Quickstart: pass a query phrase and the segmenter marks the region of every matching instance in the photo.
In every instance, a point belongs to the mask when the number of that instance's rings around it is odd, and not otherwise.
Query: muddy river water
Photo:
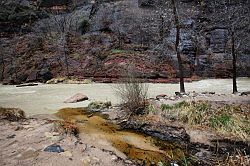
[[[94,83],[92,84],[55,84],[57,85],[39,84],[38,86],[28,87],[21,87],[0,85],[0,106],[5,107],[18,107],[24,110],[28,115],[45,114],[55,114],[64,120],[76,122],[78,126],[82,140],[90,143],[97,147],[114,153],[121,158],[126,158],[126,156],[142,164],[150,165],[152,162],[156,163],[160,162],[167,163],[174,161],[178,161],[179,164],[187,160],[189,157],[184,147],[166,142],[161,141],[153,137],[131,131],[120,130],[118,126],[110,123],[104,115],[96,113],[94,114],[90,113],[84,108],[92,101],[110,101],[113,103],[118,103],[119,101],[115,95],[114,84],[108,84]],[[187,92],[194,91],[198,92],[211,91],[218,93],[230,94],[232,89],[232,79],[208,79],[185,84]],[[163,94],[172,95],[179,90],[179,84],[153,84],[149,83],[149,97],[154,97],[159,94]],[[88,101],[70,104],[63,103],[63,101],[77,93],[82,93],[88,96],[91,99]],[[250,91],[250,78],[240,78],[238,81],[238,91]]]
[[[18,107],[24,110],[28,115],[43,114],[52,114],[56,112],[61,108],[72,107],[74,108],[79,107],[83,107],[87,106],[90,102],[94,100],[101,101],[110,101],[113,103],[118,103],[119,101],[116,95],[115,96],[114,84],[95,83],[91,84],[54,84],[56,85],[48,84],[39,84],[38,86],[28,87],[19,87],[7,85],[0,85],[0,106],[5,107]],[[208,79],[185,84],[187,92],[196,91],[196,92],[213,91],[219,93],[230,94],[232,90],[232,79]],[[154,97],[159,94],[163,94],[172,95],[179,90],[179,84],[155,84],[149,83],[149,97]],[[88,96],[90,99],[89,101],[70,104],[63,103],[63,101],[77,93],[82,93]],[[239,78],[237,84],[238,82],[238,91],[250,91],[250,78]]]

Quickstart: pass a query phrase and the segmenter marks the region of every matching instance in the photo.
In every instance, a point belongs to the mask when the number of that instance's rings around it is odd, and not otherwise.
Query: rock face
[[[66,103],[74,103],[83,101],[88,100],[88,97],[87,96],[80,93],[78,93],[68,99],[63,102]]]
[[[46,36],[50,36],[51,32],[59,34],[60,30],[52,13],[48,14],[42,12],[33,1],[23,1],[12,3],[3,1],[1,8],[12,9],[0,11],[0,34],[11,34],[22,31],[21,35],[13,38],[0,38],[2,51],[5,52],[3,57],[0,61],[0,79],[9,84],[38,81],[45,82],[50,79],[64,75],[88,78],[92,76],[94,81],[111,82],[120,77],[122,72],[128,65],[133,63],[141,78],[165,80],[178,77],[178,67],[176,54],[174,50],[175,36],[176,30],[171,19],[173,17],[171,5],[162,8],[161,2],[157,0],[135,0],[75,1],[77,6],[73,12],[70,11],[70,7],[57,17],[58,20],[62,19],[63,14],[67,16],[68,21],[72,23],[73,27],[64,29],[75,35],[71,35],[67,41],[68,55],[66,58],[59,45],[60,39],[47,40]],[[192,0],[181,0],[179,6],[181,27],[180,48],[182,55],[185,77],[192,77],[193,75],[203,77],[218,77],[227,78],[232,76],[232,58],[230,54],[230,38],[228,30],[224,28],[227,22],[220,21],[213,25],[211,22],[219,17],[216,13],[220,13],[222,7],[213,8],[213,3],[207,0],[197,2]],[[238,76],[250,76],[250,67],[249,44],[248,40],[249,32],[241,37],[245,41],[239,49],[238,64]],[[56,9],[61,10],[59,6],[67,6],[70,1],[66,0],[59,1],[59,0],[50,1],[46,0],[41,0],[40,7],[44,9]],[[245,11],[248,2],[241,2],[247,4],[245,5],[227,4],[228,6],[235,5],[235,7]],[[242,29],[247,30],[248,26],[244,26]],[[14,13],[7,12],[14,10]]]
[[[149,135],[154,136],[161,139],[162,140],[166,141],[170,141],[182,143],[187,143],[190,141],[190,137],[189,136],[186,132],[184,128],[161,124],[157,125],[154,124],[154,125],[147,122],[144,122],[136,120],[131,120],[127,122],[123,126],[123,128],[128,129],[132,129],[137,131],[142,132]]]

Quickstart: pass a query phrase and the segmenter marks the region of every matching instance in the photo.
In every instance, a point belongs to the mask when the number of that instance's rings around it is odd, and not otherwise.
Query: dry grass
[[[143,114],[147,105],[147,98],[148,90],[148,86],[140,81],[137,77],[137,75],[134,71],[133,67],[128,67],[124,72],[124,79],[122,79],[120,84],[117,84],[117,86],[115,86],[116,93],[119,98],[120,98],[122,106],[124,106],[125,109],[128,110],[129,114]]]
[[[180,121],[187,124],[195,126],[206,126],[214,129],[223,134],[229,134],[241,139],[245,141],[250,141],[250,120],[241,106],[230,105],[226,105],[218,106],[214,107],[210,102],[201,101],[199,102],[190,102],[192,103],[182,102],[177,104],[173,106],[164,105],[161,107],[164,112],[165,117]]]
[[[227,158],[222,162],[218,162],[217,166],[249,166],[250,164],[250,156],[245,154],[239,150],[238,149],[235,153],[229,156],[227,156]]]
[[[55,130],[60,133],[63,134],[71,134],[76,136],[76,134],[77,136],[79,132],[78,128],[76,124],[72,122],[60,120],[52,120],[49,122],[54,123],[55,127]]]
[[[11,121],[18,121],[25,118],[25,112],[22,110],[18,108],[4,108],[0,107],[0,119],[3,119]]]

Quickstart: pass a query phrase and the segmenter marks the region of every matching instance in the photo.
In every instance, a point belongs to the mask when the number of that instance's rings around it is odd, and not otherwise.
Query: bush
[[[124,72],[123,77],[124,77],[121,83],[119,84],[115,87],[117,96],[120,98],[121,102],[121,103],[124,107],[131,115],[134,114],[141,114],[145,113],[145,109],[147,105],[146,99],[147,99],[148,90],[148,86],[140,81],[141,80],[137,79],[135,71],[133,67],[128,67]]]
[[[18,121],[24,119],[25,119],[25,112],[22,110],[18,108],[4,108],[0,107],[0,119],[4,119],[10,121]]]

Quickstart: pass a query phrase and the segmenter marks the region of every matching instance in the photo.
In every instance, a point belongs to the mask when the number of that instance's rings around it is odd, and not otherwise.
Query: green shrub
[[[190,105],[188,102],[184,101],[177,103],[174,105],[174,109],[175,107],[176,109],[179,108],[186,107]]]
[[[168,104],[162,104],[161,107],[162,112],[163,111],[168,110],[172,110],[174,107]]]

